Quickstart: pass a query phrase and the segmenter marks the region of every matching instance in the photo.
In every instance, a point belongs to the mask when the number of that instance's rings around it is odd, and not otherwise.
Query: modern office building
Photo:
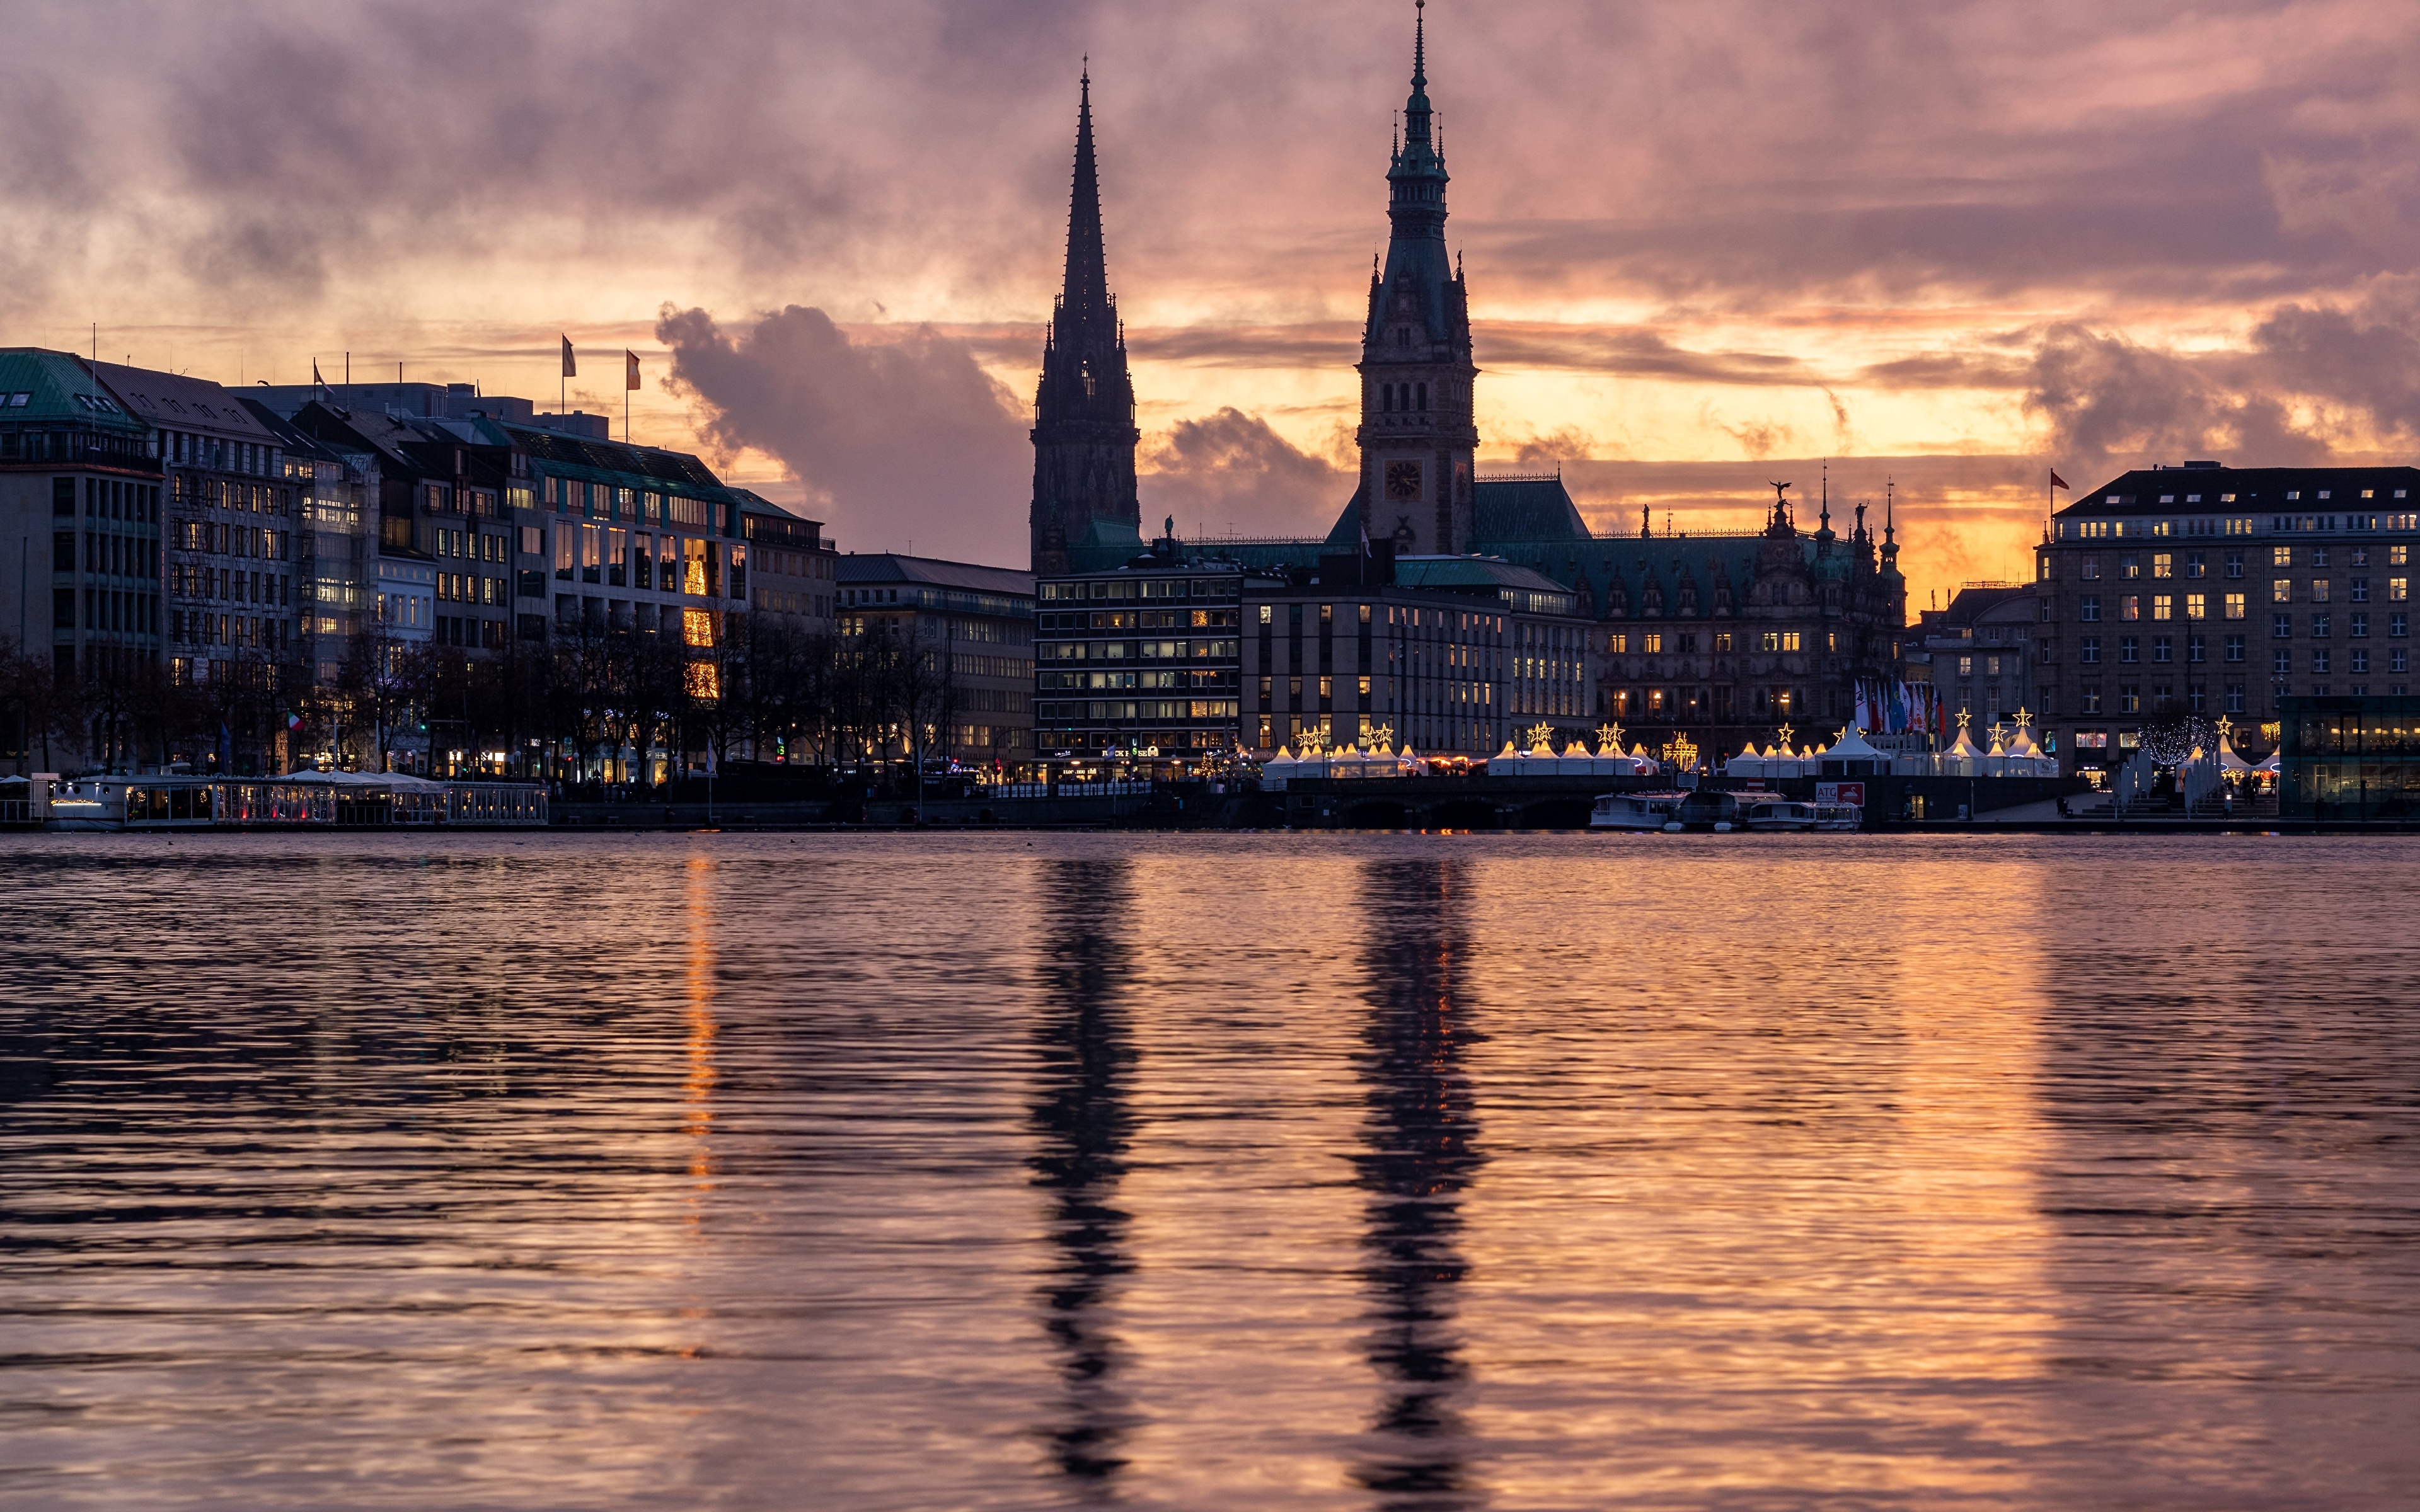
[[[2319,819],[2420,819],[2420,696],[2375,695],[2287,695],[2277,702],[2281,730],[2279,799],[2280,815]]]
[[[153,433],[82,356],[36,348],[0,349],[0,529],[5,529],[6,564],[0,568],[0,632],[31,656],[49,656],[64,673],[93,670],[104,661],[159,656],[164,622],[163,547],[166,487]]]
[[[1036,583],[1034,745],[1041,761],[1109,761],[1173,777],[1220,759],[1239,745],[1246,575],[1237,564],[1187,551],[1165,537],[1148,553],[1118,571],[1041,577]]]
[[[2071,767],[2118,764],[2136,745],[2147,722],[2179,713],[2230,717],[2244,753],[2256,757],[2283,740],[2285,701],[2295,698],[2403,697],[2412,693],[2411,590],[2420,541],[2420,468],[2242,469],[2193,461],[2124,472],[2056,512],[2037,552],[2035,668],[2042,726],[2057,733]]]
[[[836,559],[837,632],[844,640],[874,634],[885,635],[923,659],[919,682],[932,724],[949,732],[947,757],[967,765],[1012,771],[1034,759],[1035,577],[1026,572],[886,552],[842,555]]]

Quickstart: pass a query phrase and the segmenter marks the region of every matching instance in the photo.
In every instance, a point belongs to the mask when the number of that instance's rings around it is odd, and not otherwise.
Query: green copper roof
[[[144,423],[126,411],[116,395],[95,378],[84,362],[70,354],[37,348],[0,348],[0,423],[70,423],[99,430],[142,436],[147,429]]]

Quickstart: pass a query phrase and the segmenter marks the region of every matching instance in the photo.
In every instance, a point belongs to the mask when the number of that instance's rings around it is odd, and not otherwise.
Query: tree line
[[[433,770],[590,782],[618,753],[666,756],[675,775],[707,762],[777,761],[795,765],[878,769],[992,754],[952,746],[966,702],[948,639],[915,639],[878,620],[856,635],[814,632],[771,615],[731,613],[716,622],[713,646],[689,646],[678,634],[592,626],[556,627],[545,640],[486,654],[400,638],[375,625],[345,640],[331,679],[302,661],[225,663],[233,674],[179,683],[159,658],[97,648],[72,665],[0,641],[0,739],[9,739],[19,769],[76,772],[189,764],[194,771],[272,772],[281,732],[291,766],[325,751],[343,768],[376,772],[432,761]],[[644,785],[653,764],[642,761],[624,780]]]

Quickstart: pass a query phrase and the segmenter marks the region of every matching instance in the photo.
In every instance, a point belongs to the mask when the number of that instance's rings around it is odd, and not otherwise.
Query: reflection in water
[[[1053,1195],[1048,1228],[1059,1254],[1041,1294],[1064,1390],[1057,1421],[1045,1430],[1060,1471],[1073,1478],[1105,1482],[1126,1465],[1122,1446],[1132,1418],[1117,1381],[1122,1350],[1108,1319],[1113,1283],[1134,1268],[1127,1247],[1128,1215],[1114,1204],[1134,1127],[1125,1104],[1134,1054],[1117,991],[1127,969],[1126,948],[1114,932],[1131,909],[1127,862],[1063,862],[1044,869],[1038,878],[1046,913],[1043,973],[1045,999],[1039,1007],[1037,1097],[1031,1115],[1040,1146],[1029,1162],[1034,1183]]]
[[[697,1199],[712,1191],[715,1170],[710,1135],[714,1115],[712,1098],[719,1076],[714,1058],[717,1026],[713,1013],[715,994],[715,919],[711,861],[702,856],[689,861],[685,919],[687,938],[685,975],[687,1074],[682,1088],[685,1112],[683,1129],[691,1143],[689,1169]],[[693,1199],[690,1221],[694,1225],[701,1218]]]
[[[1452,1506],[1476,1503],[1465,1462],[1466,1431],[1456,1402],[1466,1373],[1455,1323],[1455,1292],[1466,1268],[1456,1242],[1461,1227],[1460,1196],[1484,1158],[1473,1148],[1477,1128],[1469,1079],[1461,1062],[1473,1039],[1465,1001],[1468,952],[1465,869],[1453,861],[1372,862],[1364,870],[1369,1021],[1361,1067],[1371,1114],[1364,1126],[1368,1151],[1356,1160],[1367,1193],[1364,1275],[1374,1299],[1366,1350],[1387,1393],[1355,1478],[1393,1505]]]

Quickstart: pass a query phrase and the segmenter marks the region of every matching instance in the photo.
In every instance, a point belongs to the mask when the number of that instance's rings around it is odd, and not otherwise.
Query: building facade
[[[2196,461],[2127,471],[2056,512],[2037,552],[2035,671],[2043,725],[2057,733],[2071,769],[2120,764],[2150,722],[2181,714],[2230,719],[2238,747],[2255,758],[2281,743],[2286,699],[2409,696],[2412,687],[2411,592],[2420,541],[2420,468],[2241,469]]]
[[[970,766],[1010,771],[1033,760],[1035,577],[1030,573],[892,553],[849,554],[837,558],[838,633],[844,642],[881,635],[918,660],[908,691],[917,721],[947,733],[947,759]]]
[[[1151,554],[1118,571],[1041,578],[1036,581],[1035,689],[1035,750],[1041,761],[1115,761],[1174,773],[1221,759],[1238,744],[1246,576],[1237,564],[1182,551],[1165,537]]]
[[[1923,611],[1911,634],[1916,642],[1907,652],[1912,672],[1931,682],[1938,706],[1952,719],[1963,713],[1978,743],[1989,744],[1986,733],[2005,726],[2013,731],[2015,716],[2022,711],[2038,712],[2040,696],[2034,687],[2034,636],[2040,610],[2031,583],[1966,583],[1956,592],[1947,609]],[[2055,754],[2055,732],[2044,731],[2045,750]]]
[[[0,631],[29,656],[51,657],[58,670],[70,674],[103,658],[157,658],[163,623],[162,540],[165,487],[152,434],[80,356],[35,348],[0,349],[0,521],[6,522],[10,561],[0,574]]]

